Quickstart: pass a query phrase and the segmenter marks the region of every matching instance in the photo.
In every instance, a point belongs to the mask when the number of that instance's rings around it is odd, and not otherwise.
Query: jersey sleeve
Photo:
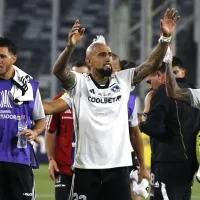
[[[54,133],[57,129],[57,128],[59,125],[59,114],[53,114],[55,115],[50,115],[47,120],[47,128],[46,126],[47,131],[51,132],[49,133]]]
[[[80,93],[82,85],[83,78],[83,74],[82,74],[72,71],[75,75],[76,82],[74,87],[68,90],[66,90],[66,91],[70,98],[71,96],[72,98],[76,95]]]
[[[190,99],[191,101],[191,106],[195,107],[196,108],[200,109],[200,89],[193,89],[189,88]]]
[[[32,118],[33,120],[37,120],[45,118],[45,115],[43,107],[41,98],[40,93],[38,88],[36,95],[34,106],[32,114]]]
[[[72,107],[72,104],[71,99],[68,93],[65,93],[59,98],[62,99],[67,103],[70,108]]]
[[[133,80],[135,68],[130,68],[132,69],[121,70],[123,71],[117,72],[115,73],[116,77],[124,82],[125,82],[125,83],[131,91],[132,90],[133,90],[135,86],[133,83]]]
[[[134,127],[138,125],[137,110],[137,105],[135,101],[135,106],[133,111],[129,119],[129,127]]]

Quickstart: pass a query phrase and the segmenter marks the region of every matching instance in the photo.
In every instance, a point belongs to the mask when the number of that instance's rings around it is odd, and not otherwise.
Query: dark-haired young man
[[[173,71],[175,78],[184,78],[186,74],[186,69],[183,65],[183,63],[179,57],[175,56],[173,56],[172,61],[172,65]]]
[[[30,142],[34,141],[40,133],[41,134],[45,127],[45,118],[37,82],[35,81],[27,74],[14,65],[17,59],[16,52],[16,46],[12,41],[6,38],[0,38],[0,199],[3,200],[13,199],[18,200],[30,200],[35,199],[34,186],[32,167],[36,167],[36,161],[33,156],[33,149]],[[28,141],[26,145],[22,146],[18,145],[19,139],[19,135],[24,135],[25,137],[24,141]],[[23,131],[19,131],[19,125],[22,124],[22,120],[25,124]]]

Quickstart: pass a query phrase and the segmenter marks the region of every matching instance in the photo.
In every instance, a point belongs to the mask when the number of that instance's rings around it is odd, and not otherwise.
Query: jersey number
[[[76,193],[74,193],[73,196],[73,200],[87,200],[87,197],[84,195],[79,195]]]

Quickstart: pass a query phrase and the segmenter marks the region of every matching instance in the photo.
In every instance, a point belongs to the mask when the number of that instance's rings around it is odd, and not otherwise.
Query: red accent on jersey
[[[55,158],[54,158],[57,163],[59,170],[59,172],[65,174],[72,175],[72,169],[71,171],[72,161],[71,155],[72,151],[73,131],[73,120],[72,111],[73,110],[69,109],[68,110],[52,115],[49,119],[48,126],[49,124],[48,131],[52,132],[56,131],[55,151]],[[63,95],[65,93],[61,93],[56,96],[55,96],[53,100],[57,99]]]

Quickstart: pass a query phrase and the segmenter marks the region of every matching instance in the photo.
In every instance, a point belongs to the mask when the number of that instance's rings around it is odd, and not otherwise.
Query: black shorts
[[[20,164],[14,163],[0,162],[0,200],[35,200],[34,179],[34,178],[31,166]]]
[[[121,168],[101,169],[78,169],[76,168],[73,175],[72,185],[69,200],[74,200],[78,199],[89,200],[130,200],[131,198],[130,183],[129,172],[128,167],[119,167]]]
[[[139,165],[138,160],[134,151],[132,153],[131,151],[132,160],[132,164],[133,162],[132,166],[129,167],[129,172],[133,171],[131,170],[135,170],[139,169]]]
[[[55,185],[55,200],[67,200],[69,196],[71,187],[72,177],[72,176],[59,173],[55,172],[55,180],[56,178]]]
[[[173,200],[190,200],[191,198],[191,190],[193,182],[193,177],[195,173],[195,170],[196,166],[182,162],[178,163],[153,163],[152,167],[151,178],[151,200],[162,200],[166,199]]]

